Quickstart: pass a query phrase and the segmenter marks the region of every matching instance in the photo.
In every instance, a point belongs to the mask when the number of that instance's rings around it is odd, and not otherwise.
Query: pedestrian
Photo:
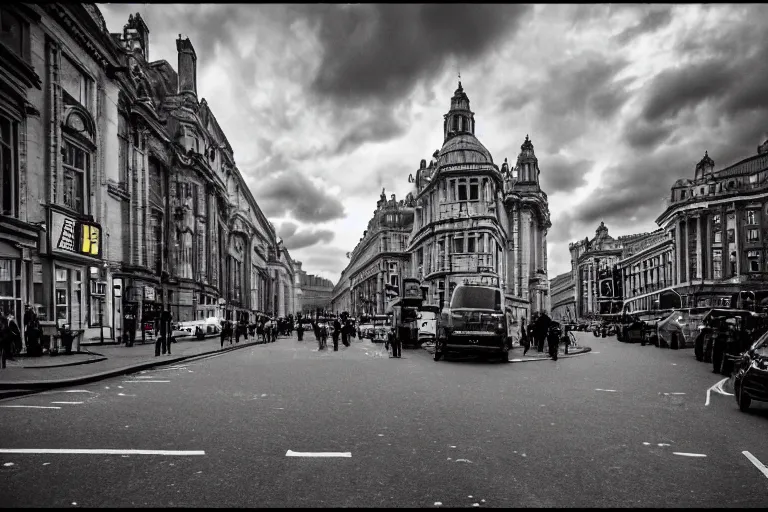
[[[42,356],[42,346],[41,341],[42,337],[42,333],[39,321],[38,316],[33,310],[27,328],[26,353],[30,356]]]
[[[304,329],[303,324],[299,323],[298,327],[297,328],[297,333],[298,341],[303,341],[303,337]]]
[[[562,332],[560,326],[557,322],[550,322],[550,324],[547,335],[549,357],[556,361],[558,357],[559,344],[560,342]]]
[[[397,358],[401,358],[401,341],[396,334],[394,327],[390,327],[387,335],[387,339],[388,345],[392,346],[392,357]]]
[[[235,330],[235,340],[236,344],[239,344],[239,342],[241,331],[241,327],[239,323],[237,324],[236,324],[234,328]]]
[[[219,332],[220,338],[221,348],[223,349],[224,342],[226,333],[226,325],[224,320],[221,320],[220,325],[220,334]]]
[[[163,355],[167,353],[171,355],[171,341],[172,337],[171,326],[172,316],[170,312],[166,310],[163,310],[160,315],[159,324],[159,337],[156,342],[155,356],[160,356],[162,350]]]
[[[530,338],[528,335],[525,322],[525,317],[522,316],[520,326],[520,337],[521,343],[524,349],[523,355],[525,355],[530,348]]]
[[[8,341],[8,328],[7,319],[1,308],[0,311],[0,369],[6,369],[6,360],[8,359],[10,347]]]
[[[537,351],[540,353],[544,351],[544,344],[547,338],[549,327],[551,320],[546,314],[542,312],[537,317],[535,325],[533,328],[537,346]]]
[[[34,311],[29,304],[25,304],[25,312],[23,318],[24,342],[25,347],[29,345],[28,339],[29,329],[29,324],[31,323]]]
[[[136,322],[136,318],[134,306],[126,304],[125,309],[123,327],[123,336],[125,344],[129,347],[133,346],[135,340]]]
[[[336,317],[333,322],[333,330],[332,334],[334,349],[334,351],[338,351],[339,337],[341,328],[341,324]]]

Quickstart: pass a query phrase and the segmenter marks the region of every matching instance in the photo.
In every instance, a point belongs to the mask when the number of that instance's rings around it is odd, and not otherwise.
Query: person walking
[[[223,349],[226,333],[226,324],[224,320],[223,319],[220,323],[220,338],[221,348]]]
[[[341,324],[338,318],[335,318],[333,322],[333,328],[332,337],[333,341],[334,351],[338,351],[339,337],[341,329]]]
[[[397,358],[401,358],[401,341],[395,332],[395,327],[390,327],[387,337],[388,343],[392,349],[392,357]]]
[[[550,322],[549,327],[547,334],[548,350],[550,358],[556,361],[558,356],[559,345],[562,333],[559,324],[556,322]]]
[[[525,355],[530,348],[530,338],[528,334],[525,321],[527,320],[523,317],[520,322],[520,338],[521,344],[524,349],[523,355]]]
[[[10,349],[8,341],[9,337],[8,334],[8,325],[6,317],[1,308],[0,311],[0,369],[6,369],[6,362],[9,357],[9,351]]]
[[[299,323],[297,329],[297,335],[298,341],[303,341],[303,338],[304,328],[302,323]]]
[[[125,344],[129,347],[133,346],[135,340],[136,320],[135,307],[129,304],[125,306],[123,321],[123,336]]]
[[[235,343],[239,345],[239,341],[241,332],[241,327],[239,323],[234,325],[236,326],[234,327],[235,331]]]
[[[540,353],[544,351],[544,344],[546,340],[550,325],[551,321],[549,317],[544,313],[540,313],[537,318],[535,326],[533,327],[534,335],[536,339],[537,347],[537,351]]]

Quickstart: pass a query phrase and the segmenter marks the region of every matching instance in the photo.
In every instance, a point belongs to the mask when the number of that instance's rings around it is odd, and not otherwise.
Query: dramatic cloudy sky
[[[367,224],[382,188],[402,199],[408,191],[407,175],[442,145],[442,119],[456,85],[458,68],[477,120],[476,134],[500,165],[505,157],[514,162],[526,134],[530,135],[540,162],[542,186],[549,196],[553,226],[548,234],[550,278],[569,269],[567,242],[591,236],[602,219],[614,236],[654,230],[672,182],[681,177],[692,178],[695,165],[708,150],[718,169],[751,155],[768,134],[768,7],[759,5],[338,5],[101,4],[110,32],[120,32],[130,13],[141,12],[151,31],[150,60],[164,59],[177,67],[175,40],[180,33],[191,39],[198,56],[198,96],[208,101],[234,149],[236,160],[262,210],[270,218],[294,258],[303,261],[305,270],[336,281]]]

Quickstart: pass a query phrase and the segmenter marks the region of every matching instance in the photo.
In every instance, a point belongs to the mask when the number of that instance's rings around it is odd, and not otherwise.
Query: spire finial
[[[530,135],[526,134],[526,141],[529,141],[529,136]]]

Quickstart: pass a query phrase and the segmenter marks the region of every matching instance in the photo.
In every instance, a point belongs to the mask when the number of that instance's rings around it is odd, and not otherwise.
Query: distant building
[[[319,309],[325,311],[331,309],[331,303],[334,287],[333,282],[328,279],[313,275],[307,273],[301,269],[302,263],[298,261],[294,261],[294,269],[296,276],[296,287],[297,295],[294,299],[294,308],[292,312],[300,312],[304,315],[311,315]]]
[[[570,271],[557,276],[550,280],[551,306],[551,312],[550,317],[554,320],[560,322],[570,322],[576,320],[576,312],[575,283],[573,279],[573,272]]]

